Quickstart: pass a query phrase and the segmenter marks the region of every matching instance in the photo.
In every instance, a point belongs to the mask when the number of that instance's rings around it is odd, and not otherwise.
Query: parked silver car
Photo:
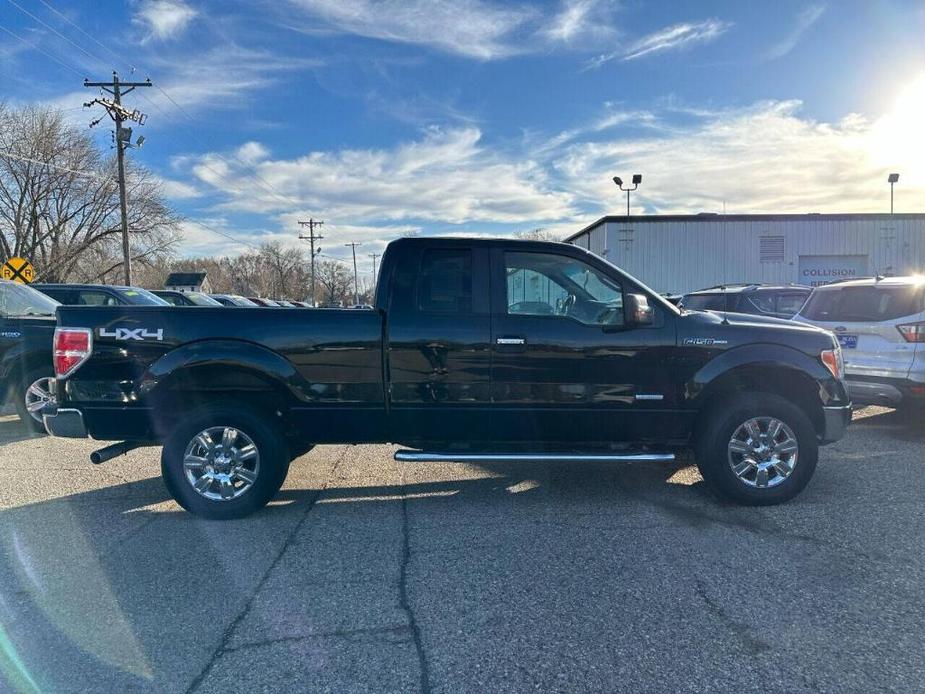
[[[818,287],[794,319],[833,331],[842,347],[850,395],[855,404],[879,404],[896,407],[925,404],[925,276],[879,277],[842,282]]]

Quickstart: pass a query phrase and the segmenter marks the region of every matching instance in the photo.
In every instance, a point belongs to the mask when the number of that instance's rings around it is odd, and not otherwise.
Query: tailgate
[[[842,347],[847,375],[905,378],[912,367],[915,352],[915,344],[907,342],[896,326],[903,322],[911,322],[903,320],[872,323],[858,322],[814,322],[814,324],[834,332]]]

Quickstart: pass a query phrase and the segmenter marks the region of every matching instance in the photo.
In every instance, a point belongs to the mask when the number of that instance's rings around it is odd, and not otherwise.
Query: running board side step
[[[596,462],[671,462],[675,460],[674,453],[629,453],[625,454],[609,453],[605,454],[565,453],[477,453],[463,452],[455,453],[422,451],[402,449],[395,452],[394,459],[400,462],[422,462],[493,463],[522,462],[526,463],[549,462],[581,463]]]

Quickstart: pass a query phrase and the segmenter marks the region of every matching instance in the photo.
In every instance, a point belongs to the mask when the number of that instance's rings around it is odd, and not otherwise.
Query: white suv
[[[842,347],[850,394],[854,404],[878,404],[894,407],[925,403],[925,276],[911,276],[852,280],[817,287],[794,320],[814,325],[834,332]]]

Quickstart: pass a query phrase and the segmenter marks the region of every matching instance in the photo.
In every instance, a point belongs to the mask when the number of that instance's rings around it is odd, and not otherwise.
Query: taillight
[[[916,343],[925,343],[925,322],[898,325],[897,328],[907,342]]]
[[[92,351],[92,332],[85,328],[56,328],[53,343],[53,360],[55,373],[58,378],[65,378],[76,370],[82,363],[88,359]]]
[[[822,351],[820,355],[821,360],[836,379],[843,379],[844,371],[844,365],[840,347],[834,349]]]

